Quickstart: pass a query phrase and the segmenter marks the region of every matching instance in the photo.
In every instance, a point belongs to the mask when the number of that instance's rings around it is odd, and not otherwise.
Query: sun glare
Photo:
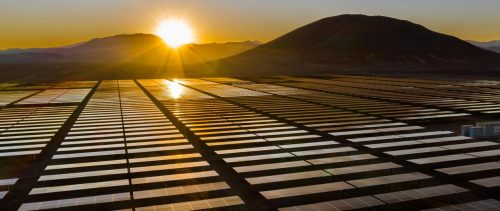
[[[183,21],[179,20],[168,20],[161,22],[158,26],[156,30],[156,35],[160,37],[166,44],[173,48],[176,48],[181,46],[187,44],[194,42],[194,35],[192,30],[190,26]]]
[[[168,90],[169,94],[173,99],[177,99],[180,98],[183,92],[183,88],[182,87],[177,79],[172,80],[174,81],[164,80],[164,83],[168,86]]]

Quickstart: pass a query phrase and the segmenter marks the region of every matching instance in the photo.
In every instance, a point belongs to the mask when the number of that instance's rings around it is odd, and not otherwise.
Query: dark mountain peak
[[[324,18],[296,29],[276,39],[248,51],[220,61],[216,67],[237,72],[237,70],[246,71],[256,65],[265,72],[281,69],[285,71],[296,71],[309,72],[317,67],[332,71],[336,69],[364,70],[387,69],[460,69],[467,68],[471,69],[482,68],[498,67],[500,56],[490,51],[479,48],[455,37],[432,31],[423,26],[404,20],[381,16],[354,15],[350,14]]]
[[[326,30],[326,35],[331,34],[337,34],[346,33],[343,35],[351,35],[358,36],[355,38],[376,38],[380,39],[385,38],[385,39],[397,37],[402,35],[407,36],[411,35],[416,36],[420,36],[423,38],[427,37],[434,33],[423,26],[408,21],[382,16],[353,15],[347,14],[348,15],[343,15],[328,17],[317,21],[308,25],[312,28],[315,27],[319,29]]]
[[[351,72],[360,71],[404,71],[423,70],[427,72],[437,70],[500,70],[500,55],[488,50],[482,49],[455,37],[431,31],[423,26],[403,20],[381,16],[353,15],[349,14],[324,18],[299,28],[262,45],[254,41],[200,44],[191,44],[179,49],[181,59],[187,74],[191,71],[192,75],[221,74],[229,74],[243,76],[254,76],[274,74],[307,74],[330,73],[338,70]],[[113,36],[93,39],[74,46],[44,49],[13,50],[8,54],[0,55],[0,64],[24,64],[28,68],[32,64],[65,64],[68,69],[75,69],[69,64],[82,64],[83,69],[88,64],[106,68],[117,65],[142,68],[147,67],[153,72],[172,64],[165,60],[173,51],[165,45],[159,37],[151,34],[123,34]]]
[[[336,16],[332,16],[320,19],[310,24],[339,24],[337,23],[346,24],[352,24],[381,23],[385,24],[389,22],[395,23],[406,24],[410,24],[422,27],[424,28],[424,27],[417,24],[415,24],[406,20],[403,20],[390,17],[375,15],[377,16],[372,16],[361,14],[344,14]]]
[[[476,55],[478,49],[473,46],[454,37],[434,32],[420,25],[403,20],[381,16],[351,15],[340,15],[322,19],[297,29],[268,43],[261,46],[261,48],[279,49],[290,51],[296,51],[302,53],[315,53],[324,54],[317,51],[335,52],[339,54],[356,54],[362,56],[409,53],[414,54],[447,54],[451,55],[463,53],[472,56]],[[479,51],[481,55],[486,55],[490,53],[485,51]]]

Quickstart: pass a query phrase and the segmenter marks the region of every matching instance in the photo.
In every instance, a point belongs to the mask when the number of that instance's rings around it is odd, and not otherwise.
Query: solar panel
[[[458,135],[454,131],[456,121],[470,121],[465,116],[495,118],[487,114],[495,112],[500,87],[497,82],[456,82],[338,75],[319,78],[310,77],[226,78],[113,80],[60,82],[26,85],[6,85],[0,92],[0,159],[2,166],[0,181],[0,207],[8,200],[16,199],[7,205],[14,210],[60,209],[137,210],[166,209],[239,209],[300,210],[401,209],[460,209],[498,206],[497,201],[490,199],[498,191],[500,162],[500,142],[495,139],[480,140]],[[475,87],[474,95],[469,95],[470,87]]]

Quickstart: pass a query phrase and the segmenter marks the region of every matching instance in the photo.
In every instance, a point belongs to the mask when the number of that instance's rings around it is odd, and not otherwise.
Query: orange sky
[[[267,41],[303,25],[324,17],[348,13],[389,16],[412,21],[424,25],[430,29],[462,38],[483,41],[500,39],[500,1],[482,0],[442,0],[438,1],[424,0],[415,1],[403,0],[271,0],[264,1],[246,0],[205,0],[201,1],[191,0],[176,1],[172,0],[151,0],[147,1],[137,0],[88,0],[84,1],[70,0],[40,0],[34,1],[2,0],[0,11],[0,49],[19,47],[21,48],[58,46],[71,44],[94,38],[127,33],[153,33],[159,21],[171,17],[184,19],[193,26],[198,42],[216,42],[254,40]]]

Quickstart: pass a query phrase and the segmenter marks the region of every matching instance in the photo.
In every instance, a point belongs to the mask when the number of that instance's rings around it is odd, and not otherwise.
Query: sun
[[[181,20],[167,20],[161,22],[158,26],[156,30],[156,35],[160,37],[166,44],[173,48],[176,48],[181,46],[187,44],[194,42],[194,34],[190,26],[185,22]]]

